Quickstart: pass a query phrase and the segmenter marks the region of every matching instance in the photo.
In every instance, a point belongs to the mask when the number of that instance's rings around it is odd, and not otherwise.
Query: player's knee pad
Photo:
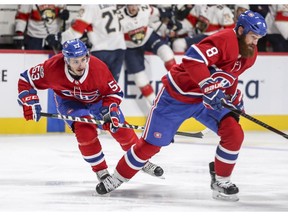
[[[133,147],[136,155],[143,160],[147,160],[149,159],[160,151],[161,147],[150,144],[147,142],[142,138],[141,138],[138,143],[138,144]]]
[[[218,134],[221,138],[220,143],[220,145],[224,147],[225,149],[233,151],[237,151],[239,150],[244,139],[244,134],[243,130],[241,126],[234,117],[228,115],[222,119],[219,125]]]

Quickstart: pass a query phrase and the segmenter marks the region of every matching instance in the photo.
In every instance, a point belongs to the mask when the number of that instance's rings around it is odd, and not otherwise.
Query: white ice
[[[213,160],[219,137],[211,133],[206,134],[203,139],[191,138],[180,136],[175,136],[175,143],[163,148],[151,161],[162,166],[165,171],[165,180],[156,178],[140,172],[127,183],[122,184],[119,188],[107,196],[96,195],[95,188],[97,182],[96,177],[89,166],[83,159],[78,149],[77,143],[73,134],[63,134],[55,133],[44,135],[0,135],[0,211],[11,212],[69,212],[125,212],[129,213],[134,212],[189,212],[284,212],[288,212],[288,140],[270,131],[264,132],[247,132],[232,178],[233,183],[237,184],[240,190],[238,202],[226,202],[214,200],[210,189],[210,178],[208,168],[208,163]],[[123,153],[118,144],[108,133],[99,136],[110,172],[112,172]]]

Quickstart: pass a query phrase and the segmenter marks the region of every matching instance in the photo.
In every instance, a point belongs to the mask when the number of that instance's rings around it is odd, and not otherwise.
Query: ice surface
[[[140,171],[130,182],[121,185],[117,190],[106,196],[97,195],[95,191],[97,179],[90,167],[82,158],[73,134],[61,134],[55,133],[44,135],[0,135],[0,211],[21,213],[26,212],[35,213],[56,212],[67,213],[88,212],[98,215],[92,212],[102,212],[106,215],[114,211],[126,214],[139,215],[135,212],[153,213],[158,212],[168,212],[172,213],[181,212],[256,212],[288,212],[288,140],[272,132],[247,132],[232,178],[233,183],[237,184],[240,190],[239,196],[240,201],[234,203],[213,200],[210,188],[210,178],[208,168],[208,163],[213,160],[218,140],[216,135],[209,133],[202,139],[175,136],[175,143],[163,148],[151,161],[162,166],[165,171],[165,179],[154,178]],[[109,134],[99,136],[110,172],[114,169],[123,152],[118,144]]]

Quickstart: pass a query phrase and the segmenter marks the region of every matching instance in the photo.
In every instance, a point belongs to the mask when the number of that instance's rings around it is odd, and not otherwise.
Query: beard
[[[250,45],[246,44],[245,39],[245,35],[240,35],[238,38],[239,52],[241,55],[241,56],[246,58],[253,57],[255,52],[255,45]]]

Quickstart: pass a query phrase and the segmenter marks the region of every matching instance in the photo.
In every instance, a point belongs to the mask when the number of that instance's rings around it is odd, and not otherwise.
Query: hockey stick
[[[247,114],[246,113],[239,110],[235,109],[223,102],[222,105],[226,108],[235,113],[242,116],[259,125],[269,130],[274,132],[275,133],[280,135],[287,139],[288,139],[288,134],[286,134],[279,130],[259,120]]]
[[[47,24],[46,25],[47,19],[44,19],[43,17],[43,13],[40,9],[38,5],[39,4],[35,4],[36,7],[39,14],[40,14],[41,18],[41,20],[42,20],[46,31],[49,36],[50,34]],[[57,49],[53,46],[52,45],[52,49],[55,55],[59,53],[58,52]]]
[[[66,116],[68,115],[54,114],[40,112],[42,117],[47,117],[59,119],[73,121],[80,122],[93,123],[91,124],[103,125],[104,123],[104,121],[103,120],[91,119],[80,117]],[[202,138],[204,134],[201,132],[192,133],[176,131],[176,135],[188,136],[189,137]],[[119,124],[119,127],[124,128],[128,128],[138,130],[144,130],[144,126],[140,126],[128,124]]]

